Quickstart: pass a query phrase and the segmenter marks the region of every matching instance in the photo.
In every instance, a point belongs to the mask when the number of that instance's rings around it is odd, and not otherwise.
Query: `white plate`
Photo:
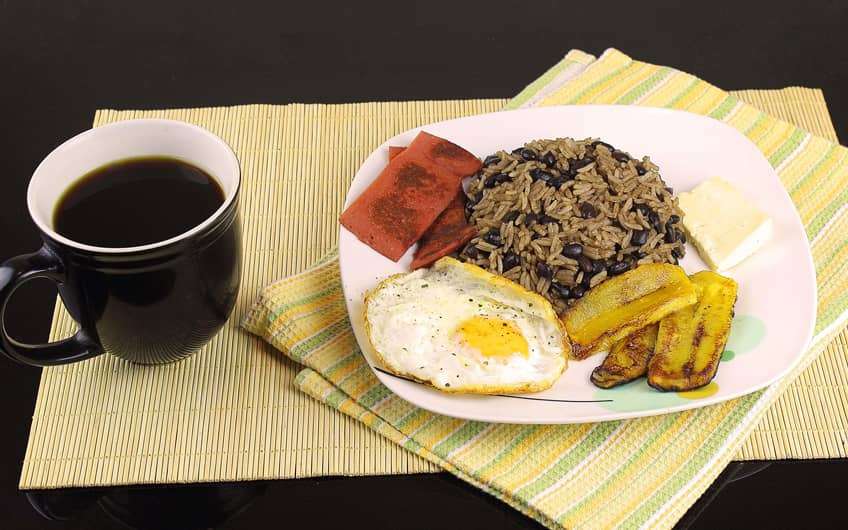
[[[548,391],[518,396],[484,396],[445,394],[421,384],[398,378],[375,367],[373,352],[363,328],[363,294],[388,275],[408,270],[414,247],[397,263],[388,260],[341,227],[339,248],[342,281],[350,319],[361,348],[380,381],[399,396],[420,407],[449,416],[491,422],[524,423],[567,423],[592,422],[653,415],[704,406],[737,397],[767,386],[787,374],[798,361],[811,339],[816,311],[815,274],[806,235],[793,204],[768,161],[744,135],[719,121],[680,111],[630,106],[561,106],[492,113],[431,124],[390,138],[367,158],[356,175],[346,198],[346,207],[375,179],[388,162],[387,145],[408,145],[420,129],[445,138],[482,157],[501,149],[510,150],[533,139],[563,137],[598,137],[639,158],[647,154],[659,166],[663,179],[678,192],[686,191],[707,178],[718,175],[731,182],[774,220],[775,235],[767,246],[728,273],[740,283],[733,328],[725,357],[712,384],[704,389],[688,393],[662,393],[649,388],[643,380],[608,390],[598,389],[588,381],[591,370],[603,360],[602,354],[582,361],[571,361],[561,379]],[[690,273],[707,268],[690,246],[681,265]],[[721,215],[721,205],[716,204],[716,215]]]

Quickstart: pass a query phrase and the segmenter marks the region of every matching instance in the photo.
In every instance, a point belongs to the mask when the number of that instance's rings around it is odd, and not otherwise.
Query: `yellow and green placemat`
[[[94,125],[141,117],[164,117],[197,123],[220,135],[235,149],[243,166],[242,220],[245,231],[245,277],[233,322],[201,352],[184,362],[160,367],[134,366],[106,356],[79,364],[44,369],[20,484],[24,489],[129,484],[249,480],[324,475],[358,475],[433,471],[438,468],[339,412],[309,398],[294,388],[293,380],[300,368],[258,339],[235,327],[260,289],[272,281],[307,268],[337,243],[336,220],[349,182],[362,160],[385,138],[424,123],[501,109],[506,100],[266,106],[150,111],[99,111]],[[846,456],[848,365],[845,358],[848,342],[842,334],[769,410],[735,458],[809,458]],[[805,89],[736,92],[743,100],[820,135],[836,140],[821,91]],[[67,335],[75,326],[60,305],[55,314],[51,337]]]
[[[639,419],[575,425],[506,425],[463,420],[431,413],[399,398],[379,382],[359,351],[347,318],[335,251],[311,270],[277,282],[265,289],[243,325],[307,368],[295,378],[298,389],[357,419],[378,432],[552,528],[670,527],[681,517],[730,461],[766,410],[778,397],[788,380],[740,398],[694,410]],[[821,352],[848,315],[848,268],[842,254],[848,243],[848,211],[844,208],[848,191],[848,149],[768,115],[736,97],[683,72],[636,61],[612,49],[571,78],[562,79],[563,71],[574,67],[576,54],[571,54],[542,77],[552,81],[533,84],[507,105],[510,109],[530,103],[538,106],[588,103],[648,105],[685,110],[722,120],[749,136],[774,167],[799,212],[809,238],[817,274],[818,310],[813,340],[804,365]]]

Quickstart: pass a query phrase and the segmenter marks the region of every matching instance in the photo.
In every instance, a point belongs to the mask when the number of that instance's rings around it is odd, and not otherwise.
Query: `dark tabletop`
[[[25,209],[25,190],[33,168],[55,145],[89,127],[97,108],[131,109],[246,104],[509,97],[575,47],[597,55],[611,45],[638,59],[681,68],[727,89],[807,86],[823,88],[839,137],[848,137],[848,67],[848,3],[838,2],[701,2],[703,7],[677,8],[678,2],[545,1],[429,2],[267,2],[91,1],[0,0],[0,258],[34,250],[40,242]],[[23,494],[17,488],[40,372],[0,358],[3,434],[0,438],[0,507],[4,528],[125,528],[115,518],[148,527],[212,527],[231,529],[292,526],[307,520],[315,529],[367,525],[372,528],[534,528],[538,525],[492,498],[445,474],[394,477],[326,478],[198,487],[131,488]],[[844,528],[848,522],[843,493],[848,460],[732,464],[680,524],[693,528]],[[20,339],[43,340],[48,332],[55,288],[40,280],[20,288],[7,316],[7,325]]]

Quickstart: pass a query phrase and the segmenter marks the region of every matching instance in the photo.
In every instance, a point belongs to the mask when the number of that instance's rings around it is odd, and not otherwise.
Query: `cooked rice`
[[[460,258],[507,277],[546,297],[560,314],[589,288],[639,264],[655,262],[677,263],[684,253],[685,238],[678,224],[683,215],[671,190],[660,177],[659,168],[646,157],[639,161],[603,142],[593,139],[576,141],[568,137],[552,140],[535,140],[509,153],[502,151],[488,157],[481,171],[471,179],[466,189],[469,220],[480,232],[461,253]],[[566,250],[566,246],[575,242],[583,246],[578,257],[573,245]]]

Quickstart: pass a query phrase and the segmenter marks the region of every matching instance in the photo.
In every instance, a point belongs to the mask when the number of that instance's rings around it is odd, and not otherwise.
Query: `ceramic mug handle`
[[[58,284],[64,282],[64,266],[58,257],[44,245],[39,251],[29,254],[21,255],[10,259],[0,265],[0,352],[18,362],[35,366],[48,366],[69,363],[93,357],[103,353],[102,346],[83,327],[71,337],[60,341],[39,345],[21,343],[10,336],[6,330],[5,321],[6,307],[15,290],[25,282],[35,278],[47,278]]]

